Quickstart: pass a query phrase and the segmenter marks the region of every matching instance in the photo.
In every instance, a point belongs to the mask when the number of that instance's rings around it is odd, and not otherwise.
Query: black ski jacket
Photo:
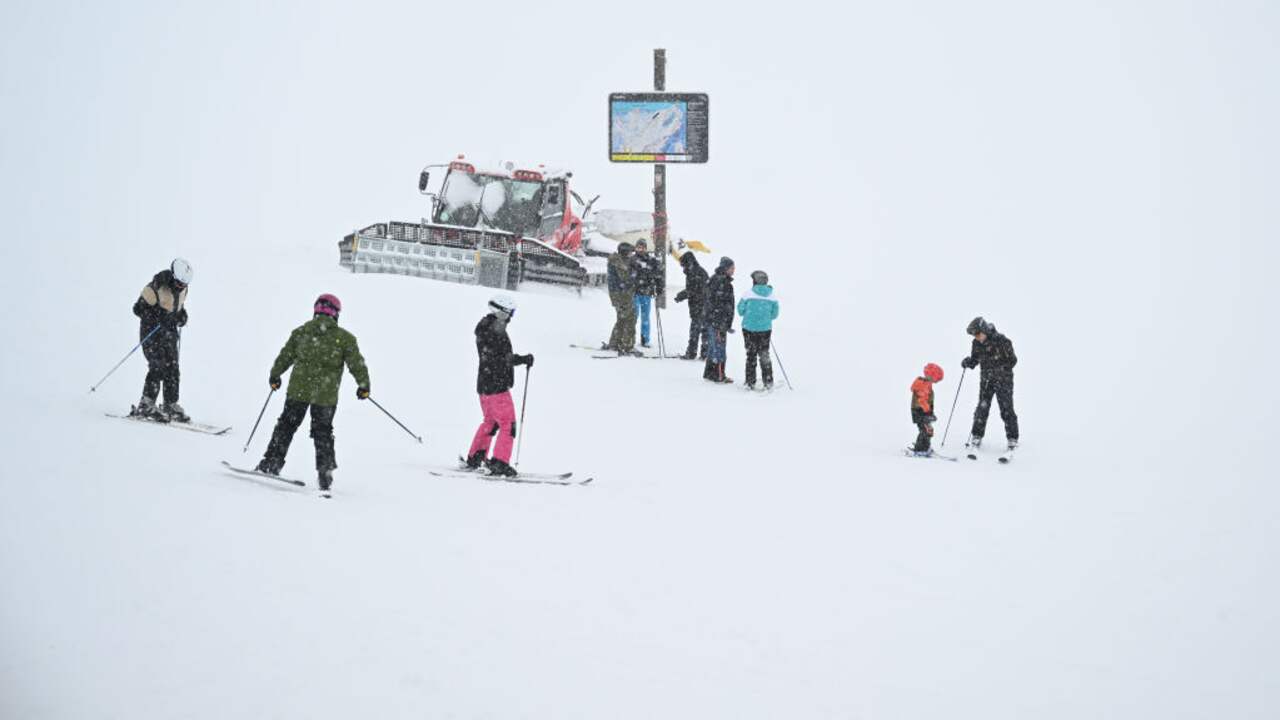
[[[637,295],[654,296],[661,294],[663,283],[662,270],[659,260],[651,255],[637,253],[633,256],[635,265],[636,283],[635,291]]]
[[[975,338],[972,342],[970,360],[981,366],[983,374],[998,372],[1010,372],[1017,363],[1017,359],[1010,339],[993,329],[987,335],[987,341],[983,344]]]
[[[732,327],[735,311],[735,297],[731,277],[721,270],[717,269],[708,283],[707,296],[707,305],[705,309],[705,319],[707,326],[722,331],[726,331]]]
[[[480,320],[475,329],[476,343],[479,360],[477,391],[480,395],[492,395],[510,390],[514,383],[514,373],[513,368],[519,358],[513,354],[511,342],[506,331],[506,324],[499,322],[495,315],[489,314]]]
[[[134,314],[140,318],[140,337],[145,337],[158,325],[162,327],[161,334],[170,333],[176,334],[178,328],[186,324],[188,319],[185,303],[187,288],[179,290],[176,286],[171,270],[165,269],[155,275],[151,281],[143,287],[132,309]]]
[[[681,302],[687,300],[689,304],[689,313],[692,318],[701,317],[705,309],[707,288],[709,280],[708,274],[698,262],[692,251],[690,251],[681,256],[680,261],[685,277],[685,289],[675,296],[675,302]]]

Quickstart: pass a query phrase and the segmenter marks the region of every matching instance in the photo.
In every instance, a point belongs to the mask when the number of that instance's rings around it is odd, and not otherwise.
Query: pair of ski
[[[271,480],[303,488],[307,487],[303,481],[262,472],[255,469],[252,470],[231,465],[228,461],[222,460],[222,465],[230,472],[237,475]],[[331,498],[331,492],[328,490],[319,490],[318,495],[320,498],[327,499]]]
[[[921,452],[916,451],[911,448],[907,448],[903,451],[905,456],[929,459],[929,458],[955,462],[959,461],[957,457],[950,456],[939,454],[932,450]],[[1003,464],[1007,464],[1012,460],[1015,450],[1008,450],[997,458],[999,463]],[[975,461],[979,459],[977,451],[977,448],[967,446],[966,453],[967,458]]]
[[[684,359],[680,356],[649,355],[637,350],[633,351],[620,353],[605,346],[590,346],[578,344],[570,344],[569,347],[591,351],[598,354],[593,354],[592,359],[616,359],[623,358],[646,359]]]
[[[211,435],[219,436],[227,434],[232,428],[228,426],[223,427],[187,421],[181,422],[153,415],[138,414],[132,406],[130,413],[126,415],[108,412],[104,414],[109,417],[162,426],[166,426],[188,431]]]
[[[574,472],[558,473],[532,473],[520,472],[515,476],[491,475],[479,468],[473,470],[462,467],[437,467],[428,470],[429,474],[438,477],[477,477],[489,481],[535,484],[570,485],[587,485],[593,481],[592,476],[582,480],[572,479]]]

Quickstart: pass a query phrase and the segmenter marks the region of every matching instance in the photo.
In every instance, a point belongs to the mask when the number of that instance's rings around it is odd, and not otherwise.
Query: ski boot
[[[518,473],[515,469],[506,462],[496,458],[488,460],[487,466],[489,475],[497,477],[516,477]]]
[[[323,496],[328,497],[333,481],[333,473],[332,469],[318,470],[318,484],[320,492]]]
[[[172,403],[166,403],[161,410],[167,420],[171,422],[186,423],[190,422],[190,418],[176,401]]]
[[[981,447],[982,437],[976,436],[971,435],[966,442],[966,448],[978,449]]]
[[[282,468],[278,465],[264,458],[264,459],[259,462],[255,468],[255,471],[264,474],[274,476],[278,476]]]
[[[167,422],[167,419],[159,409],[156,404],[154,399],[144,396],[139,401],[137,405],[131,408],[130,415],[132,416],[159,422]]]
[[[1009,438],[1008,441],[1008,445],[1007,447],[1008,451],[1013,451],[1017,449],[1018,445],[1018,438]]]
[[[486,460],[486,451],[480,450],[466,458],[459,458],[460,463],[459,470],[472,471],[481,469]]]

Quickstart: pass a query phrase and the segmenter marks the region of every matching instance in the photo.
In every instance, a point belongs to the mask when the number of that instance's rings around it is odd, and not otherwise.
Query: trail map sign
[[[610,148],[610,160],[614,162],[647,163],[706,163],[708,158],[708,96],[704,93],[613,93],[609,96]]]

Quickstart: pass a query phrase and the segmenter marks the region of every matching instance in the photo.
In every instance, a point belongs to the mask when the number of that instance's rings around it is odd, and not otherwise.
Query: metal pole
[[[657,330],[659,355],[663,358],[668,357],[665,349],[665,341],[661,316],[661,310],[655,306],[655,311]]]
[[[968,368],[962,368],[962,374],[957,386],[957,388],[953,402],[953,406],[949,415],[948,422],[944,432],[944,436],[940,446],[945,447],[946,438],[949,432],[949,427],[953,417],[965,374]]]
[[[97,387],[104,383],[113,373],[157,331],[162,327],[158,324],[117,363],[104,377],[91,387],[90,392],[95,392]]]
[[[423,443],[423,439],[414,433],[384,408],[375,400],[371,397],[366,397],[371,402],[398,425],[407,432],[410,436],[415,438],[420,444]]]
[[[246,452],[256,431],[272,397],[276,389],[272,387],[264,404],[242,451],[242,452]]]
[[[662,286],[656,300],[658,308],[666,308],[666,263],[668,248],[668,237],[666,195],[666,169],[665,164],[659,163],[654,166],[654,200],[653,239],[656,256],[661,259],[662,269]],[[666,57],[664,49],[654,49],[654,91],[665,92]]]
[[[521,451],[525,425],[525,410],[526,406],[530,372],[530,367],[526,364],[526,380],[523,388],[519,425],[519,429],[517,433],[517,446],[514,466],[518,466]]]
[[[776,343],[771,343],[771,349],[778,362],[779,367],[790,390],[794,390],[790,382],[777,349]]]

